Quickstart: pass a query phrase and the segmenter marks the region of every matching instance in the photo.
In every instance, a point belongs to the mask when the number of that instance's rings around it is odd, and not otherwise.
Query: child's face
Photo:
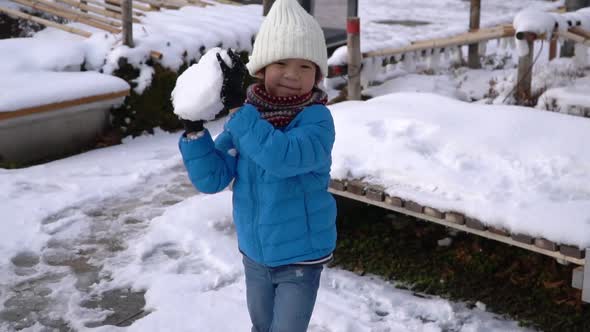
[[[310,61],[302,59],[284,59],[273,63],[265,67],[261,74],[263,77],[266,91],[272,95],[281,97],[285,97],[305,94],[311,91],[315,84],[316,76],[316,65]]]

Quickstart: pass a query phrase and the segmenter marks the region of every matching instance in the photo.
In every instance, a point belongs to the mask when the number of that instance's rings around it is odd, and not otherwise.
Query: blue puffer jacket
[[[247,104],[236,112],[226,124],[225,129],[214,142],[208,132],[201,138],[194,140],[180,139],[179,145],[189,177],[196,188],[205,193],[216,193],[226,188],[233,178],[233,214],[240,250],[250,258],[261,264],[272,267],[321,258],[328,255],[334,250],[336,241],[336,206],[334,198],[327,190],[330,177],[331,153],[335,137],[334,123],[329,110],[323,105],[308,106],[297,115],[285,129],[276,129],[268,122],[262,119],[254,106]]]

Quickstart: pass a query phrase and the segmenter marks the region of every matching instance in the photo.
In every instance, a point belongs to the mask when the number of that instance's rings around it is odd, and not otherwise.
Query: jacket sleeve
[[[226,124],[225,130],[229,131],[241,155],[248,157],[269,173],[281,178],[294,176],[310,172],[330,164],[331,160],[331,153],[335,138],[335,132],[333,120],[329,110],[324,105],[316,105],[308,107],[295,119],[292,127],[285,131],[277,130],[267,121],[262,119],[256,108],[249,104],[245,104]]]
[[[204,193],[214,193],[219,192],[226,188],[234,177],[236,168],[236,151],[232,143],[232,138],[228,132],[221,133],[213,143],[213,141],[208,130],[205,130],[204,136],[194,140],[188,140],[182,135],[179,142],[179,148],[190,179],[194,186],[200,191]]]

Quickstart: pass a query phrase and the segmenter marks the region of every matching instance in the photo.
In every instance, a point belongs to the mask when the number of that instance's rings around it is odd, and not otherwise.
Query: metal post
[[[525,32],[517,33],[517,38],[526,41],[528,46],[528,54],[520,57],[519,58],[517,80],[516,98],[517,104],[521,105],[526,103],[531,97],[532,76],[534,47],[534,42],[537,37],[535,33]]]
[[[346,16],[351,17],[358,17],[358,0],[348,0],[347,9],[348,15]]]
[[[123,40],[123,44],[131,48],[134,48],[133,35],[132,6],[132,0],[124,0],[121,2],[122,18],[122,26]]]
[[[359,17],[348,17],[347,24],[347,38],[348,60],[348,100],[361,100],[361,86],[360,77],[362,57],[360,47],[360,21]]]
[[[583,278],[584,276],[582,291],[582,301],[588,303],[590,303],[590,248],[585,249],[585,256],[584,273]]]
[[[309,14],[313,15],[314,13],[314,7],[315,1],[313,0],[299,0],[299,1],[302,6]]]
[[[266,16],[270,10],[275,1],[276,0],[263,0],[263,16]]]
[[[481,0],[471,0],[470,17],[470,31],[477,31],[480,27],[480,16]],[[476,42],[476,44],[470,44],[468,48],[468,64],[469,68],[481,68],[480,60],[479,55],[479,46]]]

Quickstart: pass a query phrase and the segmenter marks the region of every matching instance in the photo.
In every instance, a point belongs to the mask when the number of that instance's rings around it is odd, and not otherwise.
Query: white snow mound
[[[191,66],[178,77],[175,87],[171,94],[171,97],[174,109],[174,113],[183,119],[195,121],[200,120],[213,120],[217,114],[223,109],[223,105],[220,96],[223,80],[223,75],[215,54],[219,53],[224,61],[231,67],[233,64],[226,50],[217,47],[211,49],[205,53],[198,63]]]

